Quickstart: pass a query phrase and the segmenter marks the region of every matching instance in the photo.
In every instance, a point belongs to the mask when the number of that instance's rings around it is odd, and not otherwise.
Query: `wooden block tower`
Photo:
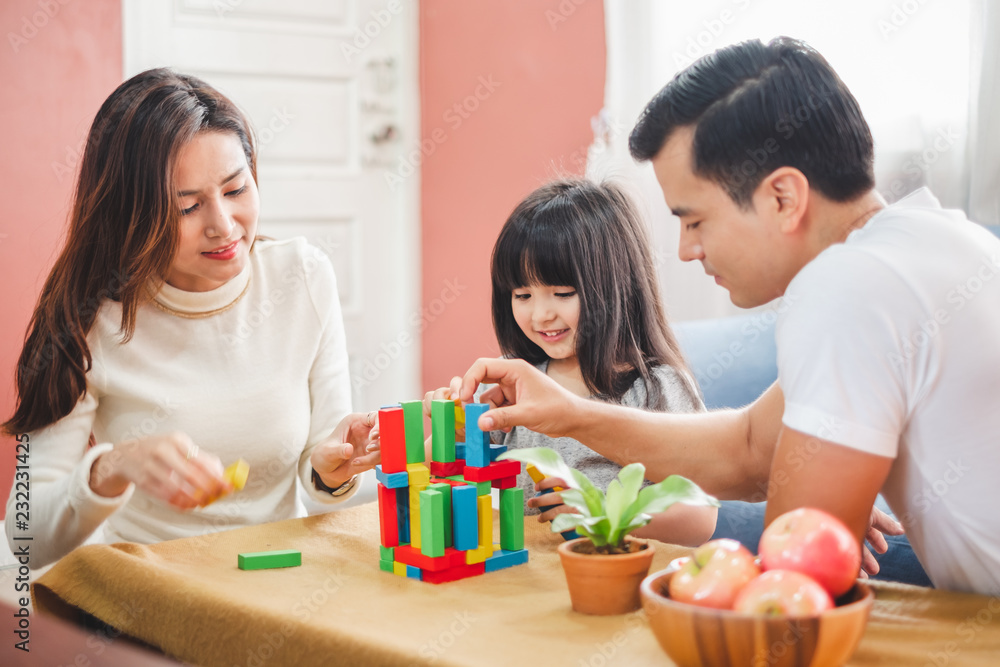
[[[468,404],[463,408],[458,401],[436,400],[432,403],[432,456],[428,466],[425,462],[423,402],[416,400],[381,409],[379,415],[382,463],[376,467],[381,539],[380,568],[384,571],[433,583],[443,583],[526,563],[529,555],[524,546],[524,496],[515,481],[522,467],[519,461],[495,461],[507,447],[489,444],[489,435],[478,428],[478,419],[489,407],[485,404]],[[500,489],[500,544],[493,542],[492,488]],[[455,426],[464,422],[466,429],[466,442],[455,443]]]

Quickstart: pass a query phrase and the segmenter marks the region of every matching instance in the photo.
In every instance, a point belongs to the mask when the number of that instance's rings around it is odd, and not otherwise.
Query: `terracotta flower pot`
[[[567,580],[572,606],[575,611],[595,615],[615,615],[637,610],[641,605],[639,586],[647,574],[655,552],[654,544],[627,536],[626,541],[639,546],[638,550],[630,553],[611,555],[577,553],[576,547],[590,544],[589,538],[580,538],[562,543],[558,549]]]

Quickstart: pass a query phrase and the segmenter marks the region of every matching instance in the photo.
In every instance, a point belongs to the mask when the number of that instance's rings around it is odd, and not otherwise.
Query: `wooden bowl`
[[[761,665],[772,667],[830,667],[843,665],[853,654],[864,632],[875,595],[867,585],[859,583],[838,600],[835,608],[814,617],[795,618],[749,615],[726,610],[710,609],[671,600],[668,595],[668,582],[674,571],[664,570],[646,576],[640,587],[642,602],[651,628],[663,650],[680,667],[747,667]]]

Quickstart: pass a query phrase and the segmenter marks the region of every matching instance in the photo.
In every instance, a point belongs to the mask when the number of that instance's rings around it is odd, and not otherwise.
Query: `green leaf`
[[[589,506],[584,497],[582,492],[576,489],[566,489],[560,493],[563,503],[571,507],[581,514],[587,516],[591,516]]]
[[[587,513],[592,516],[606,516],[604,494],[595,487],[589,479],[581,472],[574,469],[570,469],[571,479],[566,480],[572,487],[578,489],[582,492],[587,504],[588,509]]]
[[[497,460],[516,460],[532,464],[543,474],[548,477],[555,477],[563,479],[570,488],[580,488],[574,484],[572,473],[576,471],[569,467],[555,450],[547,447],[527,448],[510,450],[499,456]]]
[[[719,502],[712,496],[707,494],[693,482],[679,475],[671,475],[663,481],[645,488],[639,493],[637,513],[654,514],[660,513],[675,503],[681,503],[696,506],[719,506]]]

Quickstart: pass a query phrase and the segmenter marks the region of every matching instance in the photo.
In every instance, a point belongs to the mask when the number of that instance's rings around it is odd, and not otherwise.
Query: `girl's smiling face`
[[[514,319],[526,337],[540,347],[550,359],[567,359],[576,357],[576,340],[580,314],[580,298],[575,288],[568,286],[555,286],[535,284],[512,290],[511,303]]]
[[[178,246],[166,278],[167,283],[182,290],[195,292],[208,291],[219,287],[239,274],[249,262],[249,251],[255,237],[259,211],[258,192],[240,140],[235,133],[204,131],[197,134],[179,153],[174,170],[174,185],[179,197],[181,208]]]

